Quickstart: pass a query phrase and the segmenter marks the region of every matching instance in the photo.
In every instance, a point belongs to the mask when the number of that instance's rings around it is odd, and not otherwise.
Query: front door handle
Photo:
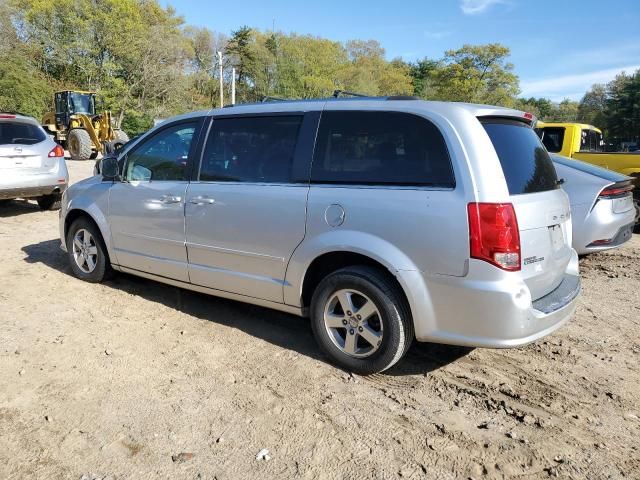
[[[169,204],[180,203],[182,200],[182,198],[178,196],[175,196],[171,194],[165,194],[160,197],[161,202],[164,204]]]
[[[211,198],[207,196],[196,196],[190,199],[190,203],[196,205],[210,205],[215,203],[215,199]]]

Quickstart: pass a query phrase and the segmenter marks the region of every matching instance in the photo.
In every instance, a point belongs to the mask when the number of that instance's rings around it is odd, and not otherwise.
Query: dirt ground
[[[386,374],[363,377],[349,375],[329,365],[318,353],[307,321],[281,313],[190,292],[122,274],[102,285],[85,284],[71,276],[65,255],[58,247],[57,212],[40,212],[34,202],[17,201],[0,209],[0,479],[81,479],[408,478],[450,479],[465,478],[640,478],[640,235],[618,251],[592,256],[582,261],[583,292],[575,318],[557,333],[532,345],[512,350],[467,349],[426,344],[414,345],[403,361]],[[73,180],[90,174],[92,162],[69,162]],[[269,460],[256,460],[261,449],[269,449]]]

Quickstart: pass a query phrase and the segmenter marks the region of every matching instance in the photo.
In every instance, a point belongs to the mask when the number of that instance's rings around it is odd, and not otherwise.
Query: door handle
[[[175,196],[171,194],[161,195],[160,199],[163,204],[168,204],[179,203],[182,201],[181,197]]]
[[[190,203],[196,205],[210,205],[215,203],[215,199],[211,198],[207,196],[196,196],[190,199]]]

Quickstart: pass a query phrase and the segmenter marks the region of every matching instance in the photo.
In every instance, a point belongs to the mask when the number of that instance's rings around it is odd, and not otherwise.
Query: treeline
[[[605,128],[615,136],[628,139],[638,136],[639,89],[640,73],[620,76],[607,86],[596,85],[579,103],[567,100],[557,104],[543,98],[519,99],[519,80],[509,59],[509,49],[499,44],[467,45],[444,53],[442,58],[407,62],[401,59],[387,60],[382,46],[376,40],[339,42],[313,36],[256,30],[243,26],[229,35],[187,25],[173,8],[163,8],[154,0],[59,0],[52,2],[29,0],[0,0],[0,110],[16,110],[38,117],[51,107],[53,91],[60,89],[96,90],[104,101],[102,107],[123,115],[123,129],[134,134],[149,127],[154,119],[188,111],[219,106],[219,67],[217,52],[223,52],[223,80],[225,97],[229,102],[232,66],[236,69],[237,102],[259,101],[262,97],[307,98],[327,96],[339,89],[374,95],[416,95],[426,99],[473,102],[509,106],[531,111],[546,121],[584,121]]]

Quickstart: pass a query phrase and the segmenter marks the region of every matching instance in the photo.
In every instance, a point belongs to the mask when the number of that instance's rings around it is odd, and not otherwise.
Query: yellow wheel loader
[[[95,92],[77,91],[62,91],[54,93],[54,110],[45,114],[42,122],[43,126],[55,139],[59,143],[68,150],[72,160],[84,160],[96,158],[99,153],[106,153],[127,142],[129,138],[125,132],[113,126],[111,112],[107,111],[101,114],[96,114],[96,96]]]

